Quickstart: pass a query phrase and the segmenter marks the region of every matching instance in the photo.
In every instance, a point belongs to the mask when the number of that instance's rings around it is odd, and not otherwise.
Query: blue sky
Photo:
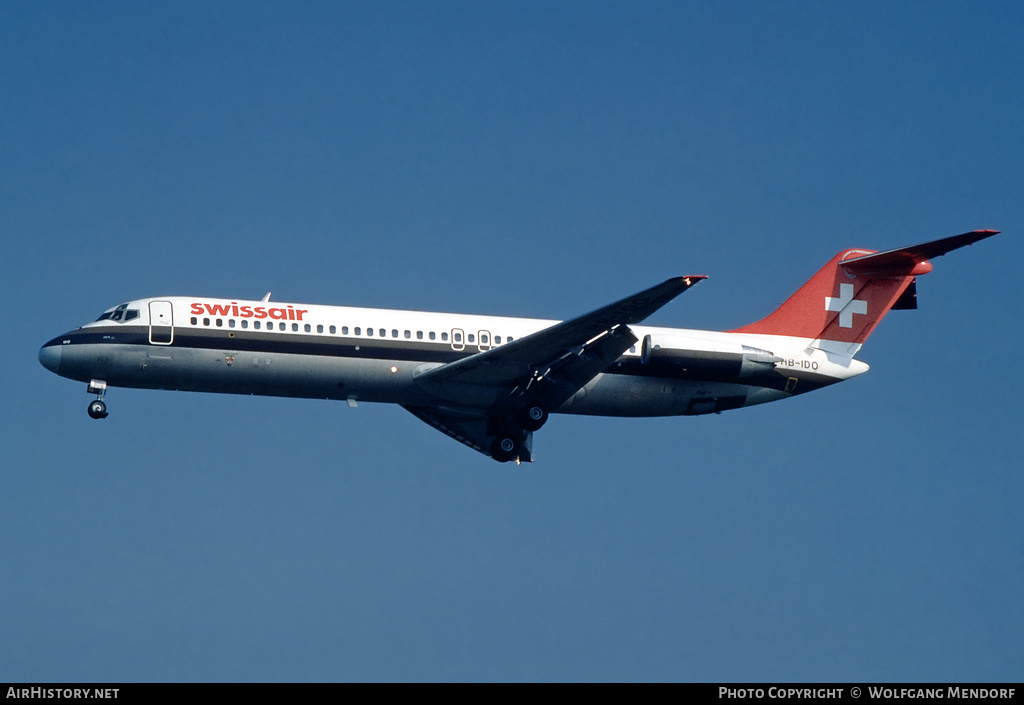
[[[0,208],[6,402],[0,411],[0,681],[390,680],[1020,681],[1024,552],[1018,263],[1024,187],[1024,7],[1019,3],[531,3],[4,3],[0,9]],[[942,258],[918,286],[921,309],[889,315],[862,351],[869,374],[815,395],[710,417],[642,420],[556,417],[535,438],[536,464],[502,467],[457,444],[397,407],[112,389],[105,422],[87,418],[85,386],[49,374],[35,359],[40,344],[130,298],[175,294],[257,298],[272,289],[276,300],[559,318],[575,316],[679,273],[711,277],[652,318],[655,324],[726,330],[764,316],[842,248],[893,248],[979,228],[1001,229],[1005,234]]]

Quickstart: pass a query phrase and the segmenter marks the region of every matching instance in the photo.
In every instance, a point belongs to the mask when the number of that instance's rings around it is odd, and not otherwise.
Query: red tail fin
[[[850,344],[851,348],[864,342],[884,316],[895,305],[917,276],[931,271],[930,259],[996,234],[998,231],[982,230],[883,253],[857,249],[846,250],[837,255],[774,312],[766,318],[731,332],[782,335]]]

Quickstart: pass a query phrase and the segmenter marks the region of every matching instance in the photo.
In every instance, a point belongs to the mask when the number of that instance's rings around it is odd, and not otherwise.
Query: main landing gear
[[[108,414],[105,403],[103,399],[106,389],[106,382],[102,380],[91,380],[88,387],[88,392],[98,394],[97,398],[91,402],[88,407],[88,413],[91,418],[96,419],[106,418]]]
[[[524,440],[523,434],[503,432],[496,437],[491,447],[491,457],[498,462],[507,462],[517,458],[521,455]]]
[[[538,403],[530,403],[525,407],[521,413],[521,422],[524,430],[532,432],[540,429],[546,422],[548,417],[548,413],[545,407]]]
[[[498,462],[506,462],[531,457],[528,445],[528,434],[540,429],[548,419],[548,413],[546,407],[539,403],[531,402],[506,420],[504,426],[497,434],[490,448],[491,457]]]

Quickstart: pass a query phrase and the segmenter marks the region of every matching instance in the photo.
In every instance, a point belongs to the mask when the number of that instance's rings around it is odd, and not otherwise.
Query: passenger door
[[[172,303],[165,301],[150,301],[149,306],[150,321],[149,342],[156,345],[170,345],[173,341],[173,322]]]

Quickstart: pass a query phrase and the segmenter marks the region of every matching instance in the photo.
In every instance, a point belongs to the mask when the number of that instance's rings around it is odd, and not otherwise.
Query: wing
[[[508,427],[511,416],[529,401],[549,409],[557,408],[638,341],[627,325],[638,323],[705,277],[701,275],[674,278],[580,317],[559,323],[504,345],[417,374],[414,379],[419,386],[452,406],[448,411],[426,407],[406,407],[420,418],[476,450],[493,455],[493,441]],[[462,410],[467,410],[468,416],[460,417]],[[522,436],[529,441],[529,430]]]
[[[509,343],[427,371],[417,376],[417,383],[434,385],[444,381],[456,381],[463,384],[506,385],[515,383],[524,376],[604,334],[616,327],[640,322],[697,282],[707,277],[700,275],[670,279],[656,286],[574,319],[562,322]]]

